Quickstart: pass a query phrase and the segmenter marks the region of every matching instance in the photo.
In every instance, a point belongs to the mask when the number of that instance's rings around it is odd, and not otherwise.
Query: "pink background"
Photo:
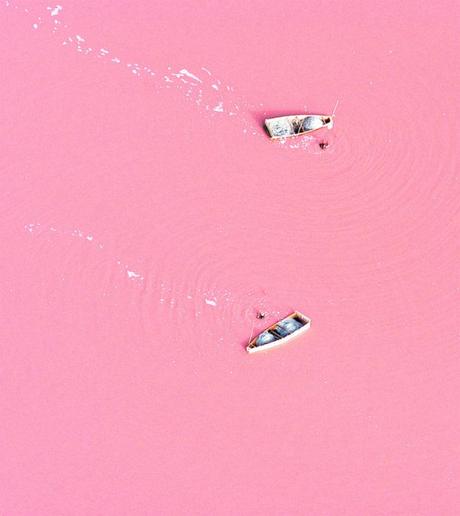
[[[380,1],[316,2],[61,1],[60,5],[3,0],[0,9],[1,114],[0,407],[0,512],[5,515],[230,514],[391,515],[451,515],[459,513],[460,391],[458,100],[459,2]],[[265,113],[330,112],[339,99],[334,130],[284,143],[269,141],[261,127]],[[296,308],[312,318],[312,328],[302,340],[269,353],[249,356],[243,348],[250,335]],[[265,322],[254,318],[258,309],[269,313]]]

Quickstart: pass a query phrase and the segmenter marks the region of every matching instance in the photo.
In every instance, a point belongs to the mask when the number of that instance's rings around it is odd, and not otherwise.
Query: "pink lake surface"
[[[0,3],[1,95],[0,426],[0,513],[6,515],[101,515],[166,514],[455,515],[460,508],[460,321],[458,105],[460,8],[458,2],[364,2],[301,2],[65,1],[58,4],[14,0]],[[284,142],[269,141],[261,126],[267,113],[331,112],[338,99],[336,125],[330,132]],[[244,348],[249,336],[296,308],[312,318],[312,328],[303,339],[275,351],[248,356]],[[268,312],[266,320],[256,320],[257,310]]]

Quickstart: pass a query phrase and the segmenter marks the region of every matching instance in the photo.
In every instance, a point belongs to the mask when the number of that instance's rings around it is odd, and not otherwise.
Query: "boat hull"
[[[278,139],[307,134],[318,130],[325,127],[329,129],[333,128],[333,115],[316,115],[293,115],[271,118],[265,120],[265,125],[269,134],[272,139]]]
[[[252,354],[258,352],[265,351],[282,346],[298,338],[308,331],[311,325],[311,319],[301,313],[296,311],[280,321],[272,325],[263,332],[253,339],[251,341],[246,348],[247,352]],[[262,345],[257,345],[258,338],[264,333],[272,331],[276,331],[276,327],[281,323],[289,320],[293,319],[301,322],[303,325],[288,335],[277,339]]]

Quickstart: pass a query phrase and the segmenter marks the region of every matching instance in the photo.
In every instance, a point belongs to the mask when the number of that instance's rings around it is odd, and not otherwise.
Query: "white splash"
[[[188,71],[188,70],[184,68],[185,69],[180,70],[179,73],[180,74],[187,76],[201,83],[202,83],[202,80],[192,73]]]
[[[133,279],[143,279],[141,274],[131,270],[127,270],[126,273],[127,271],[128,278]]]
[[[61,5],[57,5],[53,8],[49,7],[46,8],[51,11],[50,13],[53,17],[58,15],[61,10],[62,12],[63,7]]]
[[[223,102],[221,101],[212,109],[216,112],[223,112]]]
[[[38,223],[29,223],[24,225],[24,230],[30,233],[43,234],[47,232],[52,232],[52,233],[62,237],[71,237],[80,239],[92,244],[94,246],[101,250],[105,248],[104,244],[96,239],[92,233],[87,233],[78,228],[70,229],[60,229],[53,226],[49,226]],[[118,268],[126,274],[129,279],[143,282],[144,276],[119,260],[110,256],[110,260],[117,264]]]
[[[24,227],[25,230],[31,233],[35,231],[40,228],[40,224],[38,223],[28,223],[30,224],[26,224]]]
[[[245,127],[253,123],[240,107],[248,107],[246,102],[233,94],[234,88],[229,85],[222,85],[221,81],[213,75],[209,69],[203,66],[199,68],[207,75],[205,77],[185,67],[180,67],[176,72],[173,66],[167,66],[165,71],[160,69],[155,70],[145,64],[133,64],[114,56],[114,52],[109,48],[103,45],[94,48],[88,45],[86,36],[80,33],[75,33],[61,18],[57,20],[58,16],[62,15],[63,8],[61,4],[47,6],[46,10],[50,17],[46,18],[40,16],[39,7],[35,11],[35,19],[31,25],[35,30],[39,28],[48,28],[50,32],[62,38],[59,43],[66,48],[73,48],[76,52],[86,56],[91,55],[101,61],[105,59],[114,64],[124,64],[136,79],[142,78],[151,81],[154,88],[180,92],[188,100],[194,102],[197,107],[208,116],[229,116],[242,115],[238,117]],[[24,13],[33,16],[28,9],[22,8]],[[8,6],[13,4],[7,0],[4,5]]]

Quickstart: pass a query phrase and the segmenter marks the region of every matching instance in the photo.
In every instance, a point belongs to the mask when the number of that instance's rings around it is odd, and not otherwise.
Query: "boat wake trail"
[[[233,119],[233,124],[237,124],[245,136],[265,140],[266,136],[261,124],[256,123],[251,113],[265,109],[263,103],[252,103],[236,92],[234,86],[223,81],[214,75],[208,66],[202,66],[197,70],[181,67],[168,66],[163,69],[154,65],[123,58],[120,51],[95,43],[81,31],[76,31],[65,21],[65,9],[60,5],[41,8],[33,4],[26,7],[18,2],[4,0],[5,7],[21,12],[26,16],[33,31],[50,33],[56,38],[56,42],[65,49],[71,50],[88,58],[116,67],[140,81],[146,82],[150,88],[158,92],[175,92],[196,106],[203,115],[212,118],[216,117]],[[299,138],[291,141],[284,139],[271,143],[281,149],[296,150],[318,153],[319,135]]]

